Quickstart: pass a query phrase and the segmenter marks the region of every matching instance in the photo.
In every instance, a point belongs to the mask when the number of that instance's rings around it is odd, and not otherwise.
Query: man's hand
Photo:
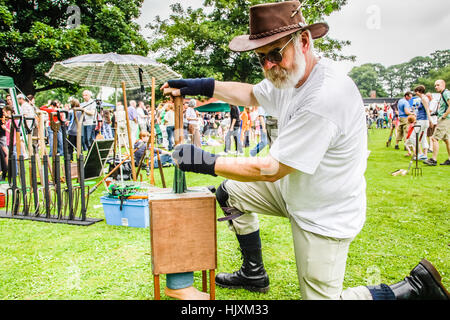
[[[192,172],[212,175],[213,176],[217,176],[215,173],[215,165],[216,161],[219,156],[205,151],[193,145],[187,144],[183,144],[175,147],[172,156],[174,160],[182,171]]]
[[[173,92],[172,91],[172,95],[176,96],[180,96],[191,95],[191,96],[200,95],[209,97],[213,97],[215,86],[215,80],[212,78],[198,78],[196,79],[188,79],[170,80],[161,87],[161,92],[166,88],[173,88],[180,89]]]

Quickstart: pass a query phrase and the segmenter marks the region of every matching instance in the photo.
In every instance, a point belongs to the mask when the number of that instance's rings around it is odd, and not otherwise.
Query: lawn
[[[71,299],[94,300],[109,299],[128,300],[133,299],[144,300],[153,299],[153,285],[151,269],[150,234],[148,229],[120,227],[107,225],[104,221],[85,227],[8,219],[0,219],[0,299],[6,300],[27,299]],[[363,229],[351,244],[347,264],[344,288],[383,282],[389,284],[402,280],[421,259],[425,258],[432,262],[440,272],[445,286],[450,289],[450,227],[449,196],[450,166],[427,167],[419,163],[423,170],[423,177],[415,178],[410,175],[393,177],[390,173],[400,168],[407,169],[410,160],[404,156],[404,151],[385,147],[388,130],[371,129],[369,133],[369,148],[371,152],[366,173],[368,206],[366,223]],[[270,277],[271,288],[268,294],[251,293],[243,290],[216,289],[216,299],[258,300],[300,299],[290,226],[287,219],[265,216],[260,216],[261,233],[265,266]],[[240,267],[241,259],[236,238],[228,229],[226,223],[217,223],[218,272],[230,272]],[[198,186],[219,185],[223,178],[187,173],[188,186]],[[88,217],[104,218],[99,199],[105,190],[102,186],[92,196],[89,202]],[[172,186],[173,168],[164,168],[167,185]],[[195,286],[201,289],[201,272],[195,272]],[[446,154],[445,148],[442,143],[438,163],[444,162]],[[155,171],[156,185],[161,186],[159,172]],[[162,276],[161,287],[165,284],[166,277]],[[169,299],[162,294],[162,299]]]

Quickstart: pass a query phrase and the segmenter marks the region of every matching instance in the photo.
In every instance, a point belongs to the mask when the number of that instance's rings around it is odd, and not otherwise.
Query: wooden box
[[[206,188],[189,188],[187,192],[182,194],[174,194],[171,189],[161,189],[157,192],[149,192],[149,199],[150,223],[152,270],[154,275],[196,271],[213,270],[217,269],[216,204],[215,196]]]

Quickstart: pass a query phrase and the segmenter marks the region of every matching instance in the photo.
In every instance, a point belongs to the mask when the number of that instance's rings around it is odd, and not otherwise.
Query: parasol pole
[[[152,186],[153,185],[155,185],[154,174],[154,163],[153,158],[154,160],[154,155],[155,149],[154,151],[155,145],[155,79],[156,78],[152,77],[152,84],[151,111],[151,150],[150,148],[151,175],[150,177]]]
[[[136,172],[134,158],[134,154],[132,142],[131,131],[129,120],[127,103],[125,82],[123,81],[122,80],[122,85],[124,104],[124,108],[126,115],[126,121],[128,137],[129,145],[129,149],[131,161],[132,175],[133,181],[136,181]]]
[[[114,124],[114,137],[113,162],[115,164],[116,153],[117,145],[117,141],[118,137],[117,134],[117,120],[114,116],[115,119]],[[115,89],[115,107],[113,115],[117,110],[117,86]],[[120,152],[121,154],[121,149]]]

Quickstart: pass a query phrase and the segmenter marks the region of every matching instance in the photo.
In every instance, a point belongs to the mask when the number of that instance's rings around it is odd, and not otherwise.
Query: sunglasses
[[[257,54],[261,66],[265,66],[265,61],[267,60],[273,63],[280,64],[283,59],[282,52],[285,48],[293,39],[293,37],[290,38],[290,39],[281,49],[277,48],[272,50],[266,54],[258,53]]]

